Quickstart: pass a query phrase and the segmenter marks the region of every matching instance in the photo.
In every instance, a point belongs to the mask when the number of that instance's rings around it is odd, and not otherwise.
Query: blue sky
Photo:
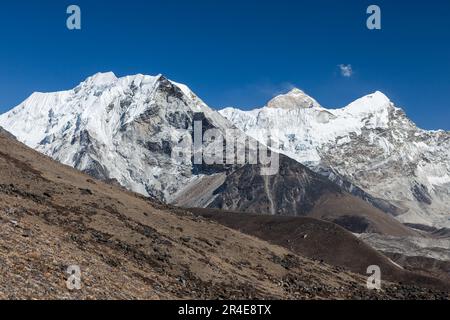
[[[411,118],[422,127],[429,129],[450,129],[450,0],[409,1],[403,0],[348,0],[344,1],[328,0],[303,1],[299,0],[185,0],[71,1],[30,0],[2,2],[0,6],[0,113],[5,111],[21,102],[34,91],[55,91],[74,87],[88,76],[100,71],[113,71],[119,76],[138,73],[153,74],[161,73],[176,81],[187,84],[212,107],[234,106],[248,108],[260,106],[276,94],[286,91],[294,86],[303,89],[326,107],[341,107],[359,97],[377,90],[382,91],[406,111]],[[82,12],[82,31],[69,31],[66,27],[66,8],[71,4],[80,5]],[[382,31],[371,31],[366,28],[366,8],[371,4],[380,5],[382,12]],[[348,77],[341,76],[340,64],[352,66],[352,75]]]

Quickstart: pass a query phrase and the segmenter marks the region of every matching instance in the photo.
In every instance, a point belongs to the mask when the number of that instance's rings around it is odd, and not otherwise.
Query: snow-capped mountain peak
[[[17,136],[20,141],[37,150],[59,161],[102,179],[114,179],[127,188],[145,195],[151,195],[166,200],[193,178],[191,164],[179,163],[172,159],[172,151],[181,140],[191,136],[195,113],[202,113],[211,126],[221,129],[231,127],[229,121],[210,108],[186,86],[169,80],[162,75],[152,76],[139,74],[117,78],[112,72],[95,74],[83,81],[74,89],[51,93],[35,93],[14,109],[0,116],[0,125]]]
[[[219,112],[248,135],[261,141],[261,133],[269,131],[277,146],[275,150],[309,166],[314,170],[326,174],[334,181],[345,180],[378,198],[387,200],[398,205],[398,218],[403,222],[450,227],[450,218],[447,211],[450,206],[450,133],[441,131],[428,131],[418,128],[383,92],[377,91],[358,99],[347,106],[339,109],[326,109],[322,107],[297,108],[305,99],[308,107],[310,99],[299,90],[277,97],[270,103],[276,107],[269,107],[248,111],[230,108],[224,109]]]
[[[351,103],[347,106],[342,109],[343,111],[354,114],[366,113],[370,113],[377,112],[386,108],[392,107],[394,106],[390,99],[383,93],[379,91],[373,93],[360,98]]]
[[[95,85],[101,85],[110,84],[116,82],[118,79],[114,73],[112,72],[104,72],[106,73],[99,72],[92,76],[87,78],[83,83],[89,83]]]
[[[320,107],[320,104],[300,89],[295,88],[285,94],[279,95],[274,98],[268,102],[267,107],[276,109],[279,108],[284,109],[305,108],[309,108]]]

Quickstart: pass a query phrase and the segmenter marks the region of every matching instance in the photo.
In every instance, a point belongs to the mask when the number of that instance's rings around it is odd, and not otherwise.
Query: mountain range
[[[311,288],[326,288],[331,280],[307,283],[308,293],[298,283],[298,264],[308,265],[307,279],[314,279],[319,265],[344,281],[359,281],[368,264],[382,265],[388,281],[441,289],[448,288],[450,225],[450,132],[421,130],[381,92],[370,94],[341,109],[327,109],[298,88],[276,97],[261,108],[249,111],[229,108],[218,111],[211,108],[185,85],[170,80],[163,76],[136,75],[119,78],[110,72],[94,74],[73,89],[52,93],[34,93],[21,104],[0,116],[0,170],[2,174],[0,189],[5,250],[0,252],[1,261],[13,264],[6,252],[22,252],[26,258],[33,246],[17,237],[34,238],[40,241],[34,250],[59,262],[55,264],[40,264],[39,268],[58,270],[70,262],[45,249],[45,244],[62,247],[62,251],[75,250],[72,257],[86,263],[86,254],[94,254],[97,270],[113,270],[133,280],[120,295],[124,297],[146,297],[141,288],[151,283],[153,297],[190,298],[342,297],[334,288],[321,294]],[[5,285],[12,285],[1,292],[11,292],[14,282],[29,277],[35,280],[35,288],[48,285],[47,279],[31,276],[25,269],[12,275]],[[422,291],[409,288],[396,292],[384,292],[388,298],[420,296]],[[231,148],[237,155],[219,154],[211,164],[205,161],[205,152]],[[267,164],[250,161],[267,152],[277,169],[268,175]],[[199,264],[187,269],[185,256],[190,249],[198,254]],[[229,283],[224,276],[219,285],[211,287],[211,279],[236,272],[235,267],[242,271]],[[281,255],[267,265],[261,252],[277,251]],[[93,297],[118,297],[91,285]],[[241,258],[233,247],[250,254],[248,261],[231,261],[229,257]],[[252,278],[262,264],[269,272],[264,279]],[[276,279],[287,276],[287,289],[275,289]],[[104,287],[111,291],[117,279],[107,278]],[[352,284],[356,297],[368,294]],[[43,291],[29,288],[30,296],[43,295]],[[93,271],[89,274],[91,283],[101,276]],[[294,273],[278,272],[280,266]],[[144,272],[124,272],[144,268]],[[55,296],[65,295],[56,289]],[[202,162],[195,160],[201,152]],[[147,279],[157,277],[158,283]],[[149,247],[146,239],[153,239]],[[165,281],[170,287],[162,288]]]
[[[247,134],[256,139],[261,139],[260,133],[268,130],[276,143],[275,151],[282,153],[306,165],[311,169],[324,175],[351,193],[361,194],[361,190],[376,199],[366,198],[375,206],[394,215],[400,222],[448,228],[450,224],[450,132],[440,131],[429,131],[418,128],[406,115],[403,110],[397,107],[380,91],[361,98],[341,109],[327,109],[300,90],[295,89],[286,94],[275,97],[264,108],[247,111],[231,108],[223,109],[220,113]],[[379,202],[379,198],[388,201],[391,206]]]
[[[319,205],[322,218],[329,198],[339,198],[332,221],[353,222],[350,228],[377,229],[372,218],[362,217],[360,212],[373,211],[389,220],[391,216],[408,225],[448,228],[450,224],[450,133],[443,131],[428,131],[417,128],[412,121],[381,92],[368,95],[341,109],[326,109],[298,88],[274,98],[264,108],[247,111],[231,108],[216,111],[210,108],[186,86],[169,80],[162,75],[154,76],[137,75],[118,78],[112,73],[99,73],[87,79],[71,90],[53,93],[35,93],[18,106],[0,117],[0,125],[27,145],[57,160],[103,180],[114,182],[130,190],[165,202],[187,207],[210,207],[256,213],[310,216]],[[280,154],[280,171],[272,176],[261,176],[253,165],[198,165],[172,157],[173,153],[180,141],[193,137],[195,119],[201,119],[204,128],[214,128],[226,135],[225,131],[237,128],[246,136],[270,147],[275,152]],[[268,131],[272,144],[268,144],[266,135]]]

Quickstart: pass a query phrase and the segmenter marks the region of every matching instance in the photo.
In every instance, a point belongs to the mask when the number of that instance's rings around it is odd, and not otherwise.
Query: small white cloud
[[[339,66],[341,74],[344,77],[350,77],[354,74],[353,73],[352,65],[350,64],[347,65],[341,64]]]

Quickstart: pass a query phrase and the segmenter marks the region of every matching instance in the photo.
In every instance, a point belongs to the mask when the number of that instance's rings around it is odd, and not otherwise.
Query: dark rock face
[[[430,205],[432,204],[431,196],[430,195],[426,187],[422,184],[415,184],[411,189],[413,195],[416,199],[418,202],[423,203]]]
[[[177,112],[170,113],[166,115],[166,119],[169,124],[176,129],[187,130],[189,129],[191,120],[190,116],[189,116],[184,113],[176,111]]]
[[[248,212],[259,214],[289,215],[302,216],[307,215],[314,206],[318,199],[327,194],[338,194],[342,192],[339,187],[322,176],[313,172],[297,162],[285,156],[280,155],[280,167],[277,174],[270,176],[263,176],[260,174],[261,170],[261,165],[246,165],[229,174],[224,184],[216,191],[217,197],[209,207],[215,208]]]
[[[326,177],[338,185],[344,190],[350,193],[355,196],[360,198],[369,203],[373,206],[386,213],[388,213],[394,216],[397,216],[403,213],[404,210],[402,210],[391,203],[383,199],[377,198],[373,196],[354,184],[347,180],[337,173],[330,169],[325,166],[318,168],[317,172],[322,175]]]
[[[369,203],[345,191],[341,187],[320,174],[314,172],[303,165],[281,154],[279,160],[279,172],[270,176],[261,175],[261,165],[246,165],[239,168],[234,168],[228,172],[224,182],[215,190],[213,200],[205,207],[249,214],[281,216],[313,217],[336,223],[354,233],[371,232],[400,236],[413,236],[414,232],[397,221],[390,215],[376,208]]]
[[[432,233],[438,230],[437,228],[430,226],[419,224],[405,223],[405,225],[409,227],[414,229],[423,231],[427,232]]]
[[[109,176],[107,169],[102,166],[99,162],[95,160],[91,160],[88,168],[82,171],[85,173],[100,180],[107,181]]]
[[[370,221],[367,219],[363,217],[349,216],[343,216],[335,219],[333,222],[350,231],[354,233],[366,233],[371,231],[370,228]]]
[[[162,141],[158,142],[146,142],[145,145],[146,149],[154,153],[158,153],[160,154],[162,153],[167,155],[170,156],[172,152],[172,148],[171,143],[170,141]]]
[[[194,155],[191,160],[193,165],[192,168],[192,174],[195,175],[203,174],[208,175],[214,174],[222,172],[229,170],[232,166],[225,164],[225,157],[223,160],[223,164],[206,164],[204,161],[200,164],[195,164]],[[217,129],[211,121],[207,118],[205,114],[200,112],[193,113],[193,120],[191,124],[192,126],[195,121],[202,122],[202,137],[204,136],[206,131],[209,130]],[[225,133],[221,133],[224,135],[223,150],[226,150],[226,140]],[[194,140],[194,132],[192,130],[191,136],[193,142]]]
[[[450,229],[448,228],[442,228],[437,230],[436,229],[433,233],[432,231],[432,235],[439,238],[450,239]]]

